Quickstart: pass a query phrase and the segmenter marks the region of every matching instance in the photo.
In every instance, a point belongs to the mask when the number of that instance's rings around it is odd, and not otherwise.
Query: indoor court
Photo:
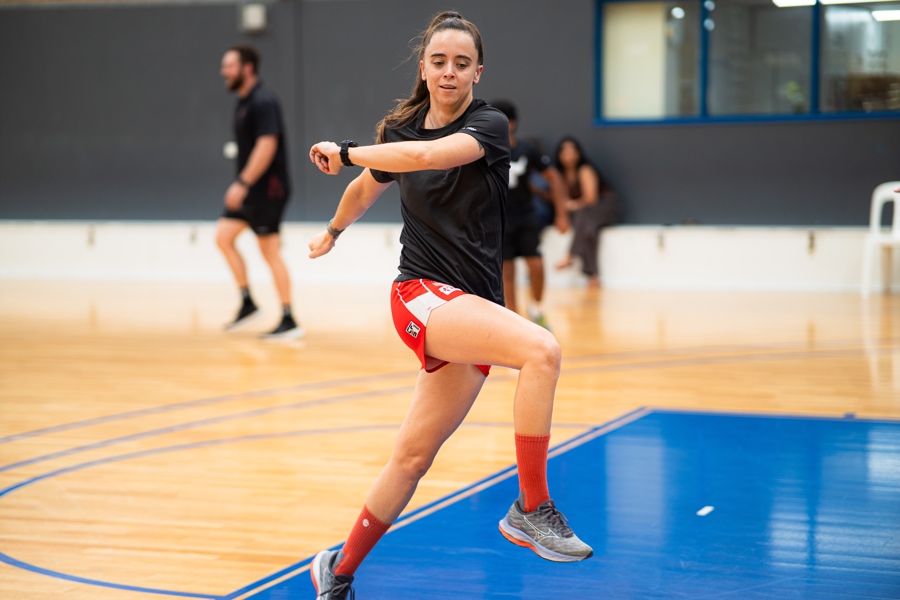
[[[496,526],[517,493],[510,407],[516,372],[495,367],[467,420],[445,446],[402,517],[357,573],[358,598],[882,598],[900,598],[900,303],[891,294],[625,291],[549,289],[548,317],[565,353],[556,400],[549,472],[551,495],[596,555],[580,564],[553,564],[503,539]],[[225,336],[220,329],[233,310],[233,290],[226,284],[5,281],[0,288],[0,407],[0,552],[3,598],[99,600],[166,597],[224,599],[314,598],[307,566],[318,550],[341,545],[389,451],[415,381],[417,362],[392,329],[385,286],[298,286],[297,312],[308,331],[305,340],[279,344],[262,343],[253,331]]]
[[[315,600],[310,570],[317,553],[351,542],[339,575],[354,573],[353,594],[320,557],[316,582],[332,600],[900,600],[900,0],[0,0],[0,387],[0,600]],[[542,496],[548,384],[556,369],[556,347],[539,326],[544,315],[562,350],[547,468],[550,497],[594,556],[579,562],[553,563],[505,538],[498,529],[519,492],[513,403],[519,372],[495,365],[465,421],[445,443],[404,511],[355,571],[356,560],[378,536],[446,424],[438,399],[399,436],[419,374],[419,361],[394,330],[390,294],[397,267],[499,301],[503,254],[519,257],[506,278],[517,283],[518,310],[537,324],[517,329],[499,309],[461,302],[445,314],[447,356],[513,356],[508,363],[526,366],[516,423],[529,512],[566,534]],[[376,488],[370,514],[360,512],[397,439],[408,451]],[[265,315],[245,331],[226,333],[226,324],[254,314],[250,295]],[[411,295],[412,337],[432,297]],[[587,549],[566,538],[555,557],[581,557]],[[456,393],[478,383],[461,375]]]

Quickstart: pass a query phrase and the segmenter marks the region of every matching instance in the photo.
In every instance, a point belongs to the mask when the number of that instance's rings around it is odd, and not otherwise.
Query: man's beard
[[[227,82],[227,89],[230,91],[235,91],[241,88],[244,82],[243,74],[239,74],[233,79]]]

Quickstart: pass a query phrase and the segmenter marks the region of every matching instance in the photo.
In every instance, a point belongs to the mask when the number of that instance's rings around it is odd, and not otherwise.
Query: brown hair
[[[472,38],[478,54],[477,61],[478,66],[483,65],[483,47],[482,38],[478,28],[459,13],[454,11],[444,11],[434,16],[425,31],[416,39],[420,40],[413,51],[419,61],[424,60],[425,49],[435,33],[449,29],[467,32]],[[376,143],[384,143],[384,127],[400,127],[412,121],[420,111],[430,105],[430,98],[426,82],[417,76],[410,97],[403,99],[398,99],[396,105],[378,124],[376,128]]]
[[[238,53],[240,62],[242,66],[246,64],[251,64],[253,68],[254,73],[259,73],[259,65],[261,61],[259,52],[252,46],[244,44],[239,44],[231,47],[228,51],[233,51]]]

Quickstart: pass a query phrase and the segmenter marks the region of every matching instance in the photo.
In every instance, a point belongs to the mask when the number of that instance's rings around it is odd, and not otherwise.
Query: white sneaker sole
[[[553,562],[579,562],[594,555],[592,551],[587,555],[583,556],[577,556],[562,554],[549,549],[543,546],[525,533],[514,527],[509,524],[507,517],[504,517],[499,523],[499,528],[501,533],[506,539],[512,543],[532,550],[540,557]]]
[[[327,551],[322,550],[315,557],[313,561],[312,565],[310,569],[310,576],[315,589],[317,593],[317,598],[320,593],[320,587],[316,575],[319,571],[323,557],[327,554]]]
[[[264,341],[271,342],[279,342],[290,341],[305,338],[305,331],[302,327],[298,327],[278,334],[265,334],[261,336]]]

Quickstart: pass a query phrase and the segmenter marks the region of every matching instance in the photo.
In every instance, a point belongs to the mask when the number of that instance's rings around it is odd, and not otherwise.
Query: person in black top
[[[541,305],[544,289],[544,262],[539,249],[542,226],[535,210],[530,178],[537,173],[546,180],[556,205],[563,194],[560,175],[548,156],[527,140],[518,139],[516,134],[518,122],[516,106],[506,100],[492,100],[491,105],[503,112],[509,120],[511,155],[511,165],[509,177],[509,192],[507,202],[507,218],[503,246],[503,271],[507,308],[517,312],[515,258],[524,257],[528,271],[531,295],[526,311],[530,319],[545,328],[549,328]],[[560,205],[555,212],[557,229],[563,233],[568,229],[568,220],[564,206]]]
[[[233,322],[226,326],[227,331],[237,331],[261,314],[250,294],[245,264],[235,245],[236,237],[249,227],[256,234],[260,250],[270,268],[282,306],[281,324],[263,337],[273,340],[301,338],[305,333],[292,317],[290,276],[281,256],[280,224],[290,194],[284,126],[278,99],[258,78],[259,53],[251,46],[237,45],[226,51],[222,59],[221,70],[227,89],[238,94],[234,120],[234,132],[238,148],[235,180],[227,189],[224,197],[225,209],[217,224],[216,241],[227,261],[242,294],[242,304]]]
[[[454,11],[436,14],[422,36],[418,53],[419,75],[410,98],[400,102],[379,124],[376,145],[359,146],[354,142],[320,142],[311,146],[310,159],[322,172],[336,176],[346,166],[360,165],[364,171],[349,183],[328,226],[309,242],[310,258],[319,258],[333,249],[340,234],[364,213],[394,181],[400,186],[403,226],[399,272],[391,291],[392,314],[399,336],[416,353],[422,366],[407,416],[400,428],[390,460],[374,484],[342,550],[319,552],[309,570],[319,599],[338,600],[352,596],[352,582],[358,566],[406,506],[444,441],[458,428],[477,397],[492,364],[520,369],[513,410],[520,494],[499,525],[504,537],[553,561],[576,561],[589,557],[593,551],[576,537],[548,495],[546,469],[553,401],[562,352],[553,334],[504,307],[501,252],[509,171],[509,123],[502,113],[472,95],[483,70],[482,40],[477,28]],[[541,534],[526,524],[536,522]]]

